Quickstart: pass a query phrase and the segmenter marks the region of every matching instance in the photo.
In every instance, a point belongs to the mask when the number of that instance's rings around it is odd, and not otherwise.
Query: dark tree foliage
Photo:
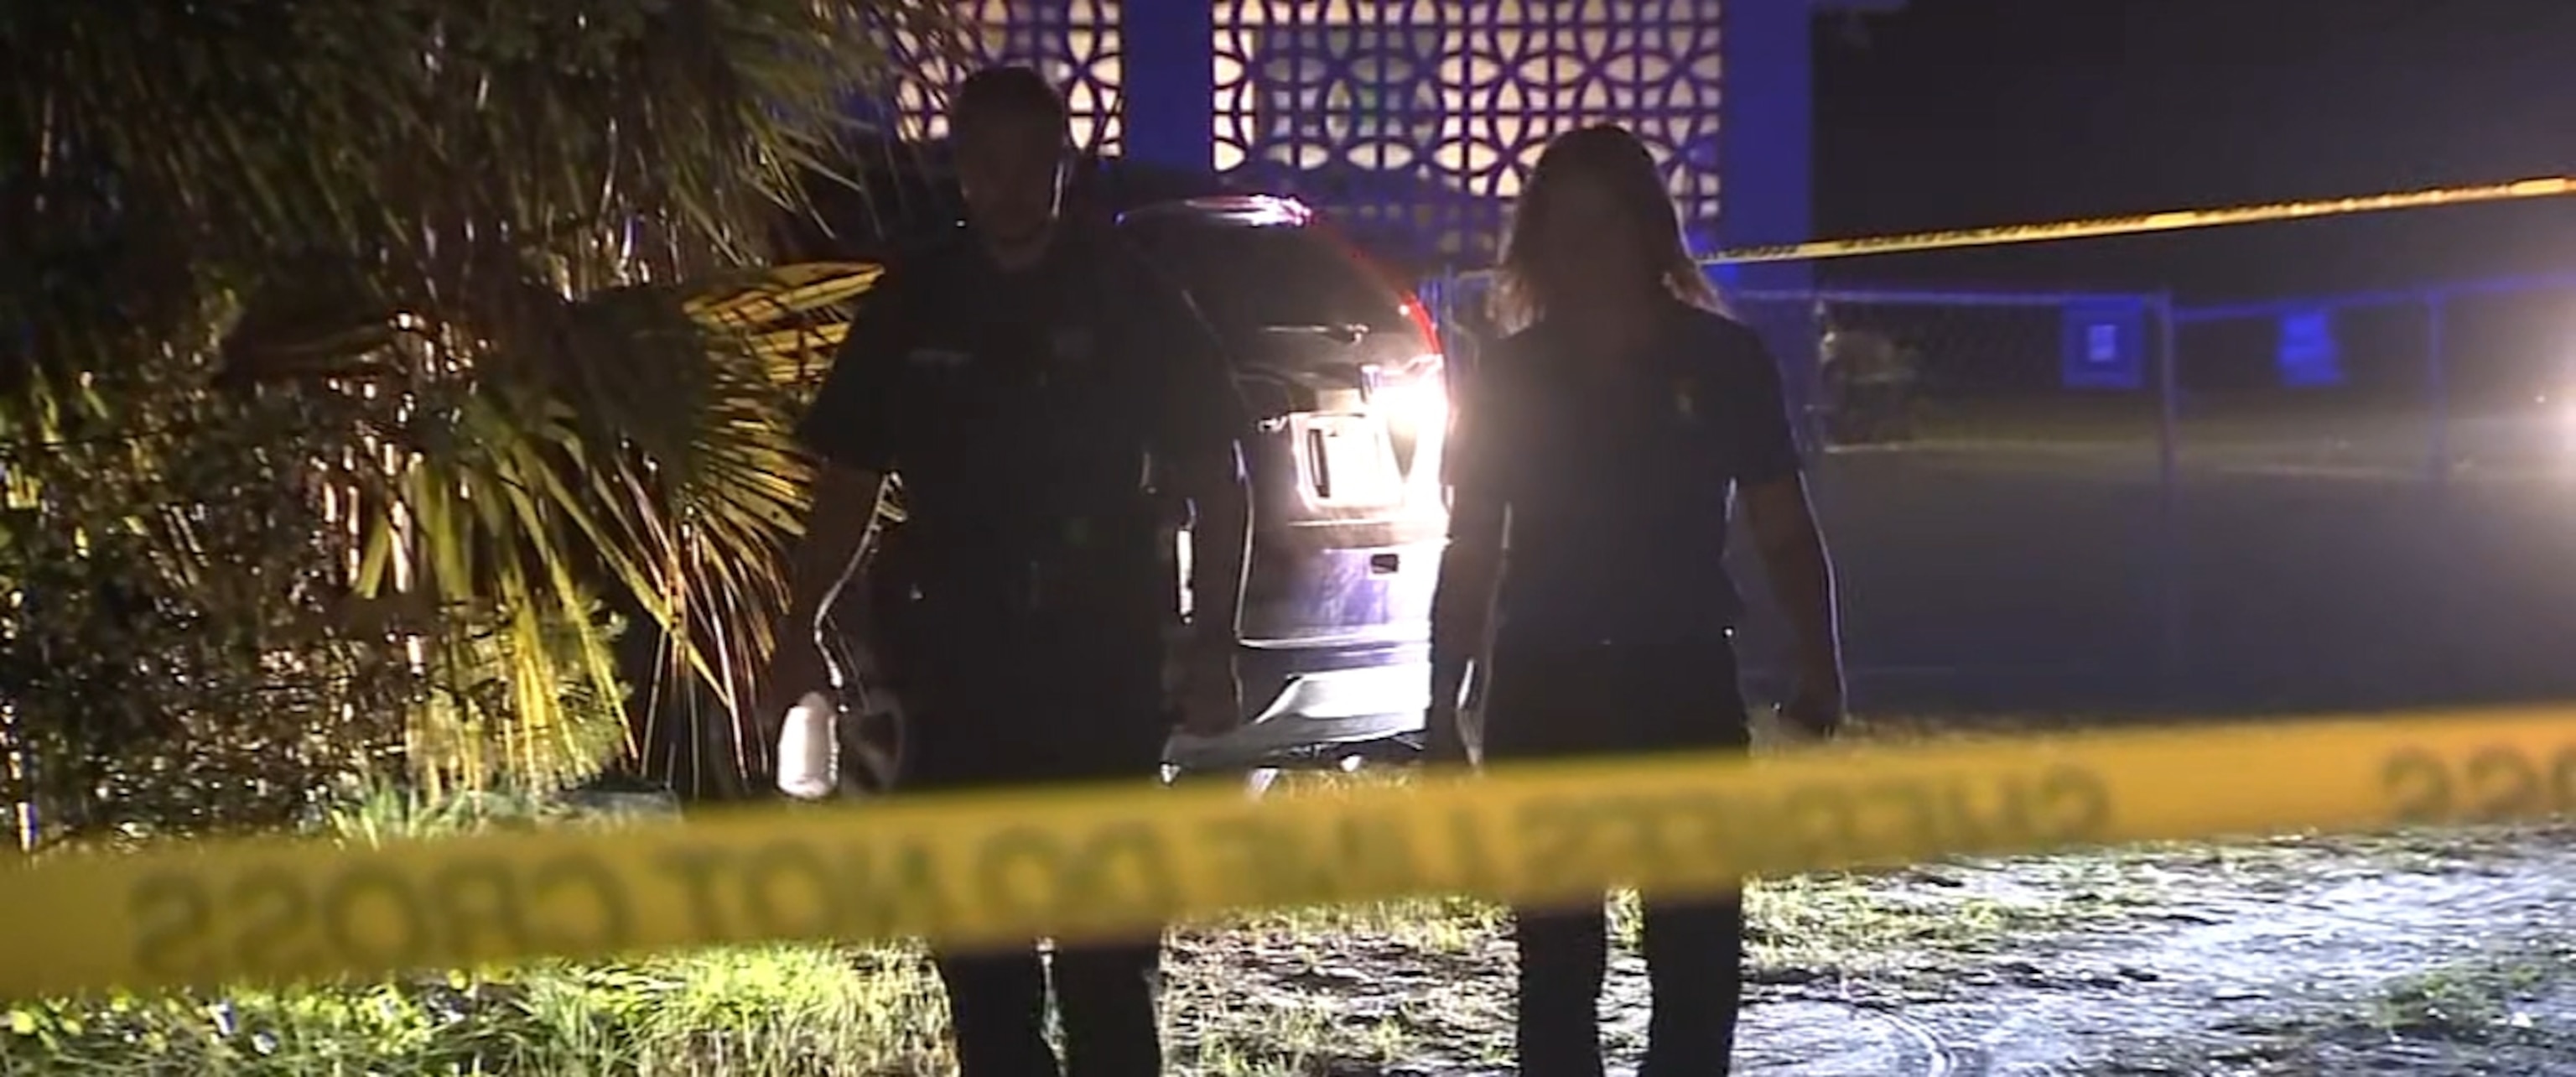
[[[880,92],[906,51],[950,48],[949,5],[931,0],[271,0],[87,0],[0,5],[0,611],[0,800],[40,802],[49,831],[275,823],[342,783],[393,770],[428,784],[559,784],[598,770],[628,739],[612,609],[649,623],[660,663],[725,701],[741,697],[783,589],[776,553],[796,528],[806,476],[782,421],[798,387],[780,357],[815,350],[808,304],[743,299],[855,291],[856,277],[733,282],[798,203],[801,180],[837,156],[852,95]]]

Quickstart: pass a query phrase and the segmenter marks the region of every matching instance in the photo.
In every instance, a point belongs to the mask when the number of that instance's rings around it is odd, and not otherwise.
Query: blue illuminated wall
[[[1703,247],[1809,238],[1809,0],[973,0],[980,58],[1035,63],[1067,86],[1079,136],[1157,163],[1212,167],[1251,186],[1299,194],[1375,239],[1466,268],[1490,264],[1506,208],[1549,137],[1582,124],[1617,121],[1640,133],[1661,159],[1691,231]],[[953,80],[954,70],[934,67],[899,102],[917,134],[938,133],[932,88]],[[1804,266],[1748,268],[1749,287],[1802,287]]]
[[[1216,166],[1263,186],[1299,193],[1381,240],[1417,236],[1425,250],[1464,265],[1490,264],[1507,206],[1551,136],[1589,123],[1618,122],[1632,126],[1662,160],[1687,221],[1706,228],[1718,219],[1721,43],[1718,0],[1540,0],[1390,4],[1262,3],[1235,3],[1215,46]]]

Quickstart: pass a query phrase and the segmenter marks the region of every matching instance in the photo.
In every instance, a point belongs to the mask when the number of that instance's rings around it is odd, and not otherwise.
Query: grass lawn
[[[608,967],[527,966],[411,982],[287,993],[255,992],[13,1007],[0,1034],[0,1073],[735,1074],[936,1073],[945,1065],[944,1020],[937,983],[916,947],[860,945],[707,951]],[[1167,1016],[1176,1062],[1203,1074],[1363,1072],[1430,1056],[1500,1068],[1508,1063],[1508,935],[1500,911],[1467,902],[1415,902],[1255,917],[1173,934],[1167,966]],[[1898,972],[1928,952],[1986,947],[2064,915],[2063,910],[1981,902],[1928,905],[1905,901],[1900,886],[1834,875],[1763,885],[1751,893],[1756,975],[1807,979]],[[1633,933],[1634,916],[1620,903],[1619,930]]]

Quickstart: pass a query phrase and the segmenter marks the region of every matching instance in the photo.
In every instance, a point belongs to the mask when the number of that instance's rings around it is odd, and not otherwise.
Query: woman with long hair
[[[1456,701],[1471,657],[1492,671],[1482,695],[1482,758],[1491,761],[1686,750],[1743,750],[1749,742],[1749,716],[1738,684],[1732,634],[1743,604],[1722,560],[1734,506],[1741,504],[1775,598],[1798,639],[1797,689],[1783,716],[1815,733],[1830,733],[1842,719],[1842,677],[1830,560],[1812,517],[1775,361],[1752,331],[1728,317],[1686,248],[1671,199],[1649,151],[1625,129],[1599,125],[1562,136],[1545,151],[1519,200],[1500,269],[1498,320],[1511,334],[1487,351],[1461,388],[1451,447],[1452,529],[1433,609],[1433,736],[1456,744]],[[1743,925],[1740,895],[1670,899],[1646,896],[1642,942],[1654,998],[1643,1077],[1727,1073],[1740,994]],[[1603,1072],[1595,1012],[1609,954],[1603,903],[1597,898],[1578,907],[1515,910],[1520,959],[1518,1043],[1521,1071],[1535,1077],[1592,1077]]]

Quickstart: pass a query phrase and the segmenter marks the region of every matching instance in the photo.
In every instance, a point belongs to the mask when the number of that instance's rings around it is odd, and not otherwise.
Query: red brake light
[[[1442,345],[1437,326],[1428,313],[1427,307],[1420,299],[1416,292],[1409,288],[1404,290],[1404,309],[1419,334],[1425,349],[1425,356],[1435,367],[1442,358]]]

